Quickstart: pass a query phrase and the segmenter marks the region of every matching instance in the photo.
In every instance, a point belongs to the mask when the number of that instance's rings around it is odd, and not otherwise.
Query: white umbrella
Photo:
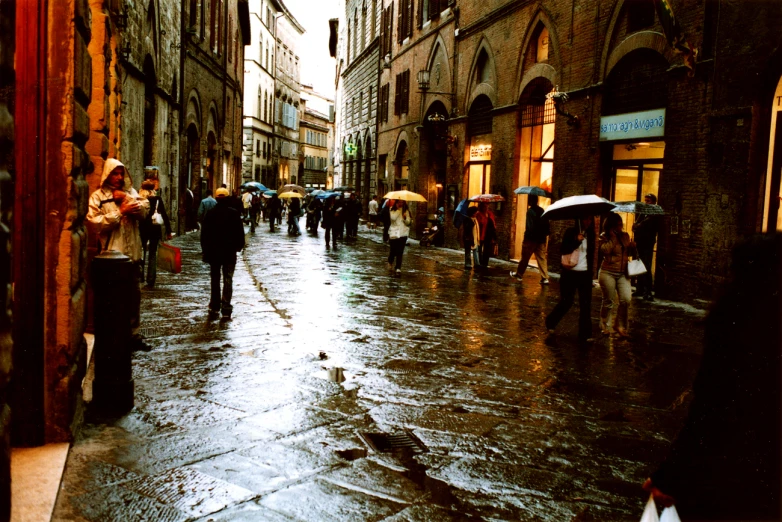
[[[605,199],[596,195],[578,195],[564,198],[551,204],[542,215],[550,220],[575,219],[585,217],[598,215],[606,213],[614,209],[616,205]]]

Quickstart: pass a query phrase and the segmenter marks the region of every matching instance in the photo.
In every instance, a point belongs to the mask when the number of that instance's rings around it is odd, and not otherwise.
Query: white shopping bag
[[[674,505],[670,507],[666,508],[662,511],[660,518],[660,522],[681,522],[676,509]]]
[[[652,495],[651,494],[645,508],[640,522],[661,522],[658,515],[657,508]]]

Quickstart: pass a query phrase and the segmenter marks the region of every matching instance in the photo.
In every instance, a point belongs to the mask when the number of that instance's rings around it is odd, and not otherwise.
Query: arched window
[[[667,74],[668,64],[664,57],[653,50],[644,48],[636,50],[623,57],[611,71],[604,84],[602,115],[608,115],[619,114],[667,107]]]
[[[259,87],[257,98],[257,108],[256,110],[258,119],[262,119],[262,93],[260,88]]]
[[[269,96],[267,91],[264,91],[264,115],[263,120],[267,122],[269,121],[269,114],[268,116],[270,101],[268,100]]]
[[[487,96],[481,94],[473,101],[468,114],[469,154],[470,160],[469,164],[468,197],[489,192],[491,179],[492,124],[492,116],[493,104]]]
[[[370,14],[369,12],[370,20],[370,40],[374,40],[377,33],[376,26],[377,1],[378,0],[372,0],[372,6]]]
[[[476,71],[476,77],[477,83],[489,83],[491,80],[491,74],[488,54],[484,48],[480,52],[477,62]]]
[[[366,2],[364,2],[362,6],[362,20],[361,25],[362,29],[361,34],[361,48],[363,49],[367,44],[366,38],[367,28],[367,13]]]
[[[262,38],[259,38],[259,63],[263,65],[264,50],[264,46]]]
[[[547,28],[542,27],[539,32],[536,39],[536,62],[539,63],[548,61],[549,53],[549,33]]]

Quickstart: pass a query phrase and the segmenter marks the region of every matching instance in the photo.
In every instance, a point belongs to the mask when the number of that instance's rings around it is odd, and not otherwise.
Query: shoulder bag
[[[151,218],[153,224],[161,226],[165,223],[164,222],[162,215],[158,213],[158,211],[159,199],[156,199],[154,212]]]
[[[629,277],[633,277],[641,275],[646,273],[647,269],[641,259],[634,259],[629,261],[627,267],[627,272]]]

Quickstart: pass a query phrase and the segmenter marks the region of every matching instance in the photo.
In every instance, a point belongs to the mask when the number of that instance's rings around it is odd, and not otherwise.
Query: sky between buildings
[[[335,60],[330,57],[328,45],[329,35],[329,19],[339,17],[339,11],[338,0],[284,0],[285,4],[296,19],[306,30],[298,49],[301,61],[301,80],[303,84],[312,85],[315,91],[333,99],[335,91]]]

